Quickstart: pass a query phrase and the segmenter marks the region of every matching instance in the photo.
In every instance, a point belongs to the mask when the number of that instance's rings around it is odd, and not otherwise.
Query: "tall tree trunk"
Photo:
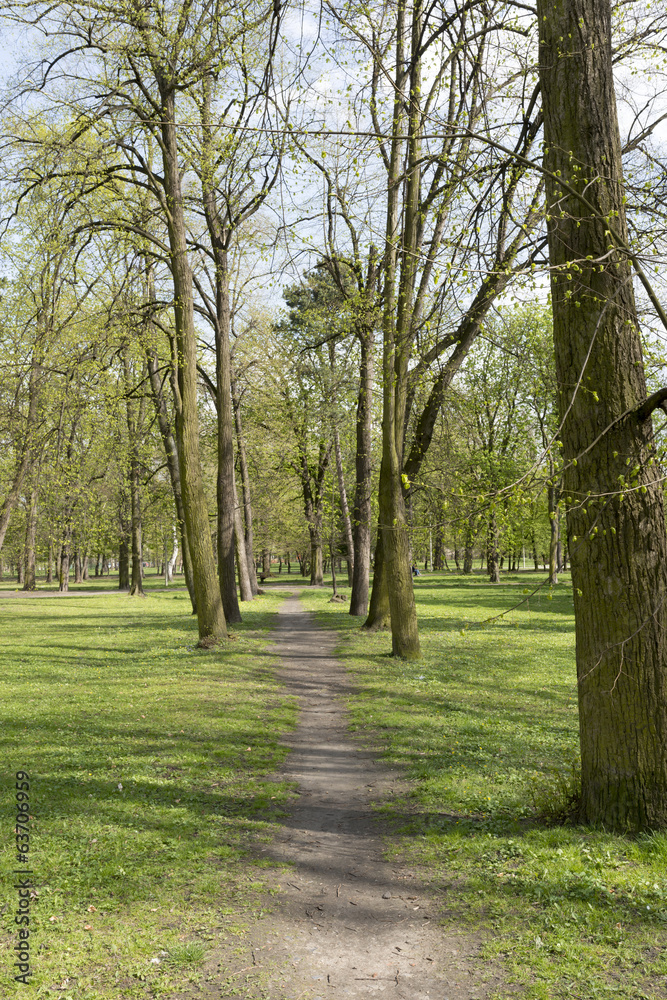
[[[355,616],[363,616],[367,613],[370,582],[372,465],[372,396],[374,380],[374,349],[372,328],[368,328],[358,333],[361,353],[360,366],[359,395],[356,418],[356,453],[355,457],[356,477],[353,511],[353,532],[354,562],[349,614]]]
[[[267,577],[271,574],[271,553],[269,548],[263,548],[261,553],[262,559],[262,576]]]
[[[422,6],[416,2],[412,8],[412,35],[409,80],[405,77],[404,60],[405,5],[400,1],[397,9],[396,80],[403,82],[395,88],[391,149],[387,189],[387,205],[383,319],[383,388],[382,453],[379,487],[379,529],[382,535],[383,570],[386,576],[390,610],[393,655],[408,659],[419,658],[420,651],[402,478],[402,461],[407,398],[408,370],[412,337],[412,307],[416,261],[414,253],[419,223],[420,149],[421,110],[419,104],[421,70],[418,52],[421,42]],[[407,125],[407,177],[403,213],[399,209],[400,177],[405,168],[404,130]],[[402,253],[400,275],[396,294],[397,244],[400,238]],[[405,84],[414,99],[409,102],[409,112],[405,114],[406,94],[402,91]]]
[[[129,590],[130,586],[130,554],[129,533],[123,534],[119,542],[119,557],[118,561],[119,575],[119,579],[118,586],[120,590]]]
[[[253,595],[257,594],[258,586],[254,550],[253,522],[250,481],[242,424],[241,405],[237,382],[232,378],[231,386],[237,444],[237,454],[238,458],[243,502],[244,524],[244,539],[250,583]]]
[[[73,546],[74,546],[72,559],[74,571],[74,583],[77,584],[82,582],[81,562],[78,538],[78,532],[73,532]]]
[[[203,187],[204,206],[215,262],[216,313],[215,332],[216,362],[217,460],[217,530],[218,574],[226,622],[236,623],[242,620],[236,587],[235,556],[235,514],[236,510],[233,438],[234,434],[234,422],[231,395],[231,368],[229,335],[230,325],[229,283],[226,244],[226,235],[219,220],[213,196],[204,182]]]
[[[0,551],[2,550],[11,515],[17,504],[25,477],[30,467],[32,457],[33,441],[38,410],[38,376],[39,368],[34,362],[30,372],[28,392],[29,393],[28,410],[26,421],[26,428],[23,438],[21,448],[10,487],[0,510]]]
[[[487,533],[487,570],[491,583],[496,584],[500,583],[499,544],[499,534],[495,509],[492,509],[489,515],[489,519]]]
[[[182,551],[183,571],[192,606],[192,612],[196,615],[196,602],[192,569],[185,525],[185,518],[182,499],[180,467],[177,449],[168,415],[160,378],[157,355],[154,349],[147,347],[145,351],[152,396],[164,449],[171,484]],[[150,287],[151,301],[153,297],[151,280]]]
[[[627,245],[620,142],[613,85],[610,0],[538,0],[541,87],[545,119],[545,164],[550,173],[547,179],[548,226],[555,349],[562,431],[563,486],[574,595],[582,771],[581,820],[621,831],[667,827],[667,552],[661,475],[658,469],[642,356],[629,255],[616,247]]]
[[[323,584],[323,559],[322,536],[322,529],[321,516],[316,513],[309,524],[310,544],[310,586],[319,586]]]
[[[27,511],[24,554],[24,570],[23,591],[32,591],[36,590],[36,540],[37,518],[37,507],[38,495],[37,488],[33,486]]]
[[[558,489],[554,486],[550,485],[548,488],[548,508],[550,524],[549,570],[549,582],[550,586],[555,586],[558,582],[559,558],[558,560],[560,532],[558,493]]]
[[[346,545],[348,573],[348,583],[352,585],[354,566],[354,549],[350,516],[345,483],[338,426],[334,425],[333,434],[337,476],[342,516]]]
[[[47,570],[45,578],[46,583],[53,583],[53,541],[49,536],[47,559]]]
[[[175,99],[172,81],[162,77],[162,67],[155,67],[161,94],[162,140],[161,144],[164,175],[164,186],[169,212],[167,216],[171,266],[174,288],[174,316],[177,346],[178,373],[177,384],[179,398],[177,407],[176,432],[185,523],[191,562],[200,639],[208,638],[221,639],[228,635],[214,558],[201,465],[197,389],[197,338],[195,329],[192,276],[188,260],[187,238],[183,204],[175,111]]]
[[[385,628],[390,625],[390,614],[389,597],[383,553],[383,533],[378,529],[375,551],[373,570],[373,581],[367,618],[363,625],[364,629],[373,631]]]
[[[143,585],[143,555],[141,511],[139,489],[139,475],[138,466],[133,456],[131,460],[130,477],[131,512],[131,571],[130,596],[145,596]]]
[[[168,560],[165,558],[165,585],[168,585],[173,582],[173,576],[179,552],[178,535],[175,524],[173,527],[173,534],[172,553]]]
[[[254,596],[249,575],[247,556],[245,545],[243,522],[241,511],[238,501],[235,482],[234,484],[234,543],[239,585],[240,599],[244,602],[253,600]]]
[[[70,556],[71,528],[67,527],[62,542],[60,551],[59,570],[59,592],[69,592]]]

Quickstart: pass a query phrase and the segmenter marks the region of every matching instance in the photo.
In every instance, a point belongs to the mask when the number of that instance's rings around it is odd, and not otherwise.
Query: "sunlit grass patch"
[[[391,850],[423,866],[441,897],[446,920],[456,927],[482,925],[487,935],[482,957],[504,965],[510,993],[529,998],[667,997],[667,837],[660,833],[634,840],[548,820],[576,792],[578,739],[573,609],[569,581],[528,596],[543,577],[523,572],[493,587],[484,578],[426,574],[415,581],[423,659],[408,663],[392,658],[388,633],[366,634],[341,606],[327,604],[327,595],[306,590],[305,599],[323,624],[340,632],[339,655],[355,676],[355,693],[349,700],[352,723],[361,738],[376,744],[390,764],[399,765],[411,780],[411,792],[404,801],[384,803],[383,809],[399,835]]]
[[[172,995],[186,964],[185,953],[204,954],[205,942],[242,920],[258,905],[257,869],[246,855],[249,839],[271,835],[271,818],[288,792],[269,777],[286,754],[278,740],[294,723],[294,707],[276,684],[265,639],[281,597],[268,594],[243,610],[244,624],[235,628],[238,640],[214,651],[197,650],[196,622],[190,617],[187,593],[169,593],[135,601],[128,597],[0,599],[0,706],[3,771],[3,815],[10,817],[15,771],[23,767],[31,775],[31,857],[37,896],[31,912],[32,988],[62,988],[72,998]],[[1,946],[5,960],[16,942],[10,872],[16,866],[7,828],[2,857],[6,905]],[[0,995],[12,996],[11,962],[2,961]],[[198,968],[194,957],[186,974]]]

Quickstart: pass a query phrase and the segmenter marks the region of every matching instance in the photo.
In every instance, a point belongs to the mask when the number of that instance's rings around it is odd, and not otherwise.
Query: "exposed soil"
[[[289,873],[276,867],[275,884],[281,891],[267,900],[268,913],[251,926],[249,936],[231,963],[228,955],[212,955],[206,971],[211,995],[229,997],[266,997],[275,1000],[312,1000],[385,995],[402,1000],[474,1000],[498,987],[498,980],[475,960],[481,938],[442,930],[437,918],[449,901],[435,896],[414,871],[384,857],[382,828],[371,804],[401,791],[400,776],[390,771],[348,734],[342,697],[350,688],[344,669],[332,655],[336,636],[321,630],[294,594],[281,607],[273,648],[282,661],[281,676],[289,692],[298,695],[301,711],[297,730],[285,740],[291,751],[280,777],[298,784],[298,797],[276,842],[262,851],[278,864],[292,866]],[[238,972],[223,988],[231,967]]]

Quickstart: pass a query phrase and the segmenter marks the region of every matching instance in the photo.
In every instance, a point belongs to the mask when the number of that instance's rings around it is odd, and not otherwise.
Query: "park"
[[[664,507],[667,394],[667,12],[641,1],[573,0],[303,4],[201,0],[9,1],[4,5],[0,116],[0,700],[3,773],[0,997],[57,996],[64,1000],[323,1000],[386,994],[402,1000],[611,1000],[667,997],[667,532]]]

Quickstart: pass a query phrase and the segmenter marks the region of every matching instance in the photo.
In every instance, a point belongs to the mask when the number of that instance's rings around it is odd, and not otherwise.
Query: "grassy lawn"
[[[287,789],[267,779],[285,755],[277,740],[294,724],[294,708],[273,678],[265,637],[282,596],[268,593],[244,613],[244,622],[224,652],[195,650],[197,635],[186,592],[154,592],[144,600],[118,594],[107,597],[0,599],[0,737],[2,744],[3,887],[0,974],[0,997],[16,997],[21,989],[12,979],[13,948],[16,943],[13,830],[14,773],[23,767],[31,775],[31,856],[36,895],[31,907],[31,993],[77,1000],[116,997],[173,997],[202,976],[209,943],[227,935],[231,942],[258,906],[263,871],[245,852],[250,839],[269,837]]]
[[[340,604],[328,604],[329,593],[306,591],[303,597],[325,626],[340,631],[340,656],[356,677],[357,691],[350,701],[353,725],[361,738],[378,746],[390,763],[401,766],[413,784],[407,799],[385,805],[399,833],[394,849],[425,866],[442,903],[446,924],[473,930],[481,924],[486,933],[482,959],[498,965],[519,996],[530,998],[652,998],[667,997],[667,834],[632,839],[546,820],[544,814],[559,809],[577,783],[573,770],[578,742],[572,600],[568,581],[549,592],[544,589],[516,610],[509,610],[545,577],[523,572],[492,588],[484,579],[425,574],[416,581],[423,659],[413,664],[390,658],[388,634],[364,635]],[[492,623],[481,623],[506,611],[506,615]]]

